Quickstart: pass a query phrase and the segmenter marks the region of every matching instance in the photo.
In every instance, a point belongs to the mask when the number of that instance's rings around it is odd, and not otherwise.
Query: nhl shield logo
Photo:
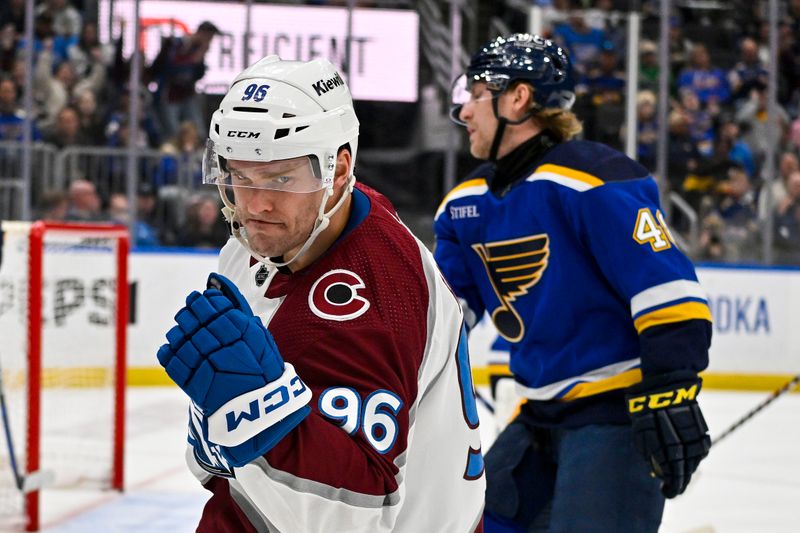
[[[262,264],[258,270],[255,275],[255,282],[257,287],[263,286],[269,275],[268,271],[266,266]]]
[[[315,315],[328,320],[345,321],[354,319],[364,314],[370,308],[370,302],[358,294],[359,289],[364,289],[365,285],[361,277],[350,271],[339,269],[328,272],[316,281],[309,292],[308,301],[310,309]]]

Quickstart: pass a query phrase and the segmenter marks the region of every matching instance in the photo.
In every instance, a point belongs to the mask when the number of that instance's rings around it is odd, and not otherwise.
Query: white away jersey
[[[187,456],[194,473],[213,494],[205,509],[198,532],[279,531],[283,533],[330,532],[466,533],[480,530],[485,488],[478,423],[460,307],[423,245],[398,221],[387,199],[360,184],[354,192],[353,217],[364,218],[310,267],[288,275],[264,268],[233,238],[221,251],[220,272],[234,281],[271,332],[282,355],[312,391],[311,414],[268,453],[234,472],[231,479],[203,471],[190,452]]]

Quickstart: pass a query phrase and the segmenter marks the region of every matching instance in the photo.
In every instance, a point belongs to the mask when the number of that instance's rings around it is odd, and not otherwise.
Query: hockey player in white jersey
[[[485,485],[478,422],[460,306],[440,274],[430,253],[399,221],[390,203],[378,193],[354,181],[353,168],[357,155],[358,125],[348,87],[329,61],[295,62],[269,55],[240,74],[212,117],[203,178],[220,189],[234,238],[221,250],[219,272],[210,275],[207,290],[190,294],[158,355],[160,363],[191,400],[188,460],[192,472],[212,494],[198,526],[198,532],[405,532],[468,533],[481,530]]]

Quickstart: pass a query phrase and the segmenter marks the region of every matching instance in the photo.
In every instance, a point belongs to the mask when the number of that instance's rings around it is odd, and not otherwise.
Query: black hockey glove
[[[700,390],[702,381],[693,371],[678,371],[673,373],[648,378],[626,390],[627,408],[632,421],[635,444],[652,469],[653,474],[662,480],[661,492],[668,498],[672,498],[684,492],[700,461],[707,455],[711,445],[708,429],[701,411],[696,401],[696,397]]]

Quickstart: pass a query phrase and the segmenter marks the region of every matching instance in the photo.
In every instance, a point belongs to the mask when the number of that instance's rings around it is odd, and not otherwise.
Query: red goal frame
[[[28,236],[28,318],[27,322],[28,336],[28,387],[27,394],[28,404],[26,473],[37,472],[40,466],[42,359],[42,295],[45,235],[55,233],[95,236],[116,240],[116,292],[115,327],[114,416],[111,485],[112,489],[122,491],[124,484],[125,396],[127,337],[127,326],[129,315],[128,260],[130,245],[128,231],[125,226],[110,224],[91,224],[44,221],[37,221],[32,224]],[[37,531],[39,527],[39,490],[25,494],[26,531]]]

